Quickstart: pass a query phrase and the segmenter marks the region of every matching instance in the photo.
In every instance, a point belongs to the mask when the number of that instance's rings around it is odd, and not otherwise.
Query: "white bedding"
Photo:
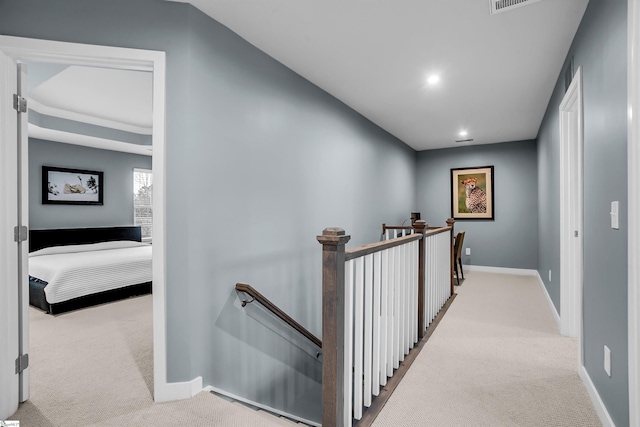
[[[42,249],[29,254],[29,275],[35,277],[48,283],[44,290],[48,304],[52,304],[87,295],[109,290],[152,281],[152,248],[150,244],[128,241],[119,241],[80,245],[60,246]]]

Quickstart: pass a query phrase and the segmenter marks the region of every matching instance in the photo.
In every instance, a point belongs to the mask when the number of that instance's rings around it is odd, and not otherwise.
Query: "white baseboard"
[[[245,398],[240,397],[231,393],[221,390],[209,385],[203,389],[208,392],[214,391],[212,392],[229,397],[237,401],[245,403],[258,408],[263,409],[267,411],[305,424],[310,426],[321,427],[321,424],[308,420],[295,416],[259,403],[251,401]]]
[[[495,273],[504,274],[521,275],[530,276],[534,276],[538,275],[537,270],[529,269],[506,268],[502,267],[483,266],[473,265],[466,265],[462,267],[469,271],[474,271]]]
[[[554,316],[559,332],[561,329],[561,319],[555,306],[552,301],[547,289],[539,273],[539,272],[536,271],[536,276],[545,296]]]
[[[191,398],[203,390],[202,381],[202,377],[199,376],[190,381],[184,382],[168,383],[160,384],[155,387],[154,400],[157,403],[166,402]]]
[[[594,385],[589,375],[584,366],[581,366],[579,370],[579,375],[583,382],[587,390],[596,411],[604,427],[615,427],[615,425],[609,414]]]

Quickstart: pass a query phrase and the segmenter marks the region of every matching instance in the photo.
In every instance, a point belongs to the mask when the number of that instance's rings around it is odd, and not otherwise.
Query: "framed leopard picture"
[[[472,219],[477,219],[494,220],[494,188],[493,184],[494,176],[494,166],[485,166],[483,167],[463,168],[451,169],[451,185],[452,217],[457,220]]]

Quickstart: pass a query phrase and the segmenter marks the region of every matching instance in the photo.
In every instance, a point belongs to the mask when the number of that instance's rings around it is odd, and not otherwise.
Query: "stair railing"
[[[248,295],[251,299],[249,300],[241,299],[243,308],[248,304],[256,302],[263,306],[265,308],[273,315],[292,328],[318,347],[322,349],[322,341],[283,311],[268,299],[250,285],[241,283],[237,283],[235,287],[236,291]]]
[[[350,237],[340,228],[327,228],[317,239],[323,246],[323,378],[323,426],[350,426],[363,417],[363,408],[370,407],[372,402],[412,349],[423,337],[426,329],[453,293],[452,253],[453,219],[448,219],[446,227],[428,228],[423,220],[415,221],[410,234],[400,237],[348,250],[344,248]]]

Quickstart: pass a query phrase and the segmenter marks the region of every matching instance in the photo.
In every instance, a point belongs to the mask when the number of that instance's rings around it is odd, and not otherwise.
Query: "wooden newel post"
[[[426,239],[424,235],[427,230],[427,225],[425,221],[419,219],[414,221],[413,226],[416,234],[422,234],[423,236],[418,246],[419,247],[418,256],[418,284],[417,282],[418,290],[418,339],[422,340],[426,328],[424,316],[425,283],[425,273]]]
[[[447,226],[451,227],[450,234],[450,260],[451,258],[450,265],[450,294],[453,295],[454,293],[454,288],[453,269],[455,260],[454,257],[455,256],[454,251],[454,225],[455,221],[452,217],[446,220]]]
[[[319,243],[323,245],[322,256],[322,339],[323,343],[322,394],[322,402],[323,406],[322,423],[323,427],[341,427],[345,426],[344,401],[344,336],[345,314],[345,246],[351,236],[345,235],[345,231],[339,228],[326,228],[321,236],[316,236]]]

